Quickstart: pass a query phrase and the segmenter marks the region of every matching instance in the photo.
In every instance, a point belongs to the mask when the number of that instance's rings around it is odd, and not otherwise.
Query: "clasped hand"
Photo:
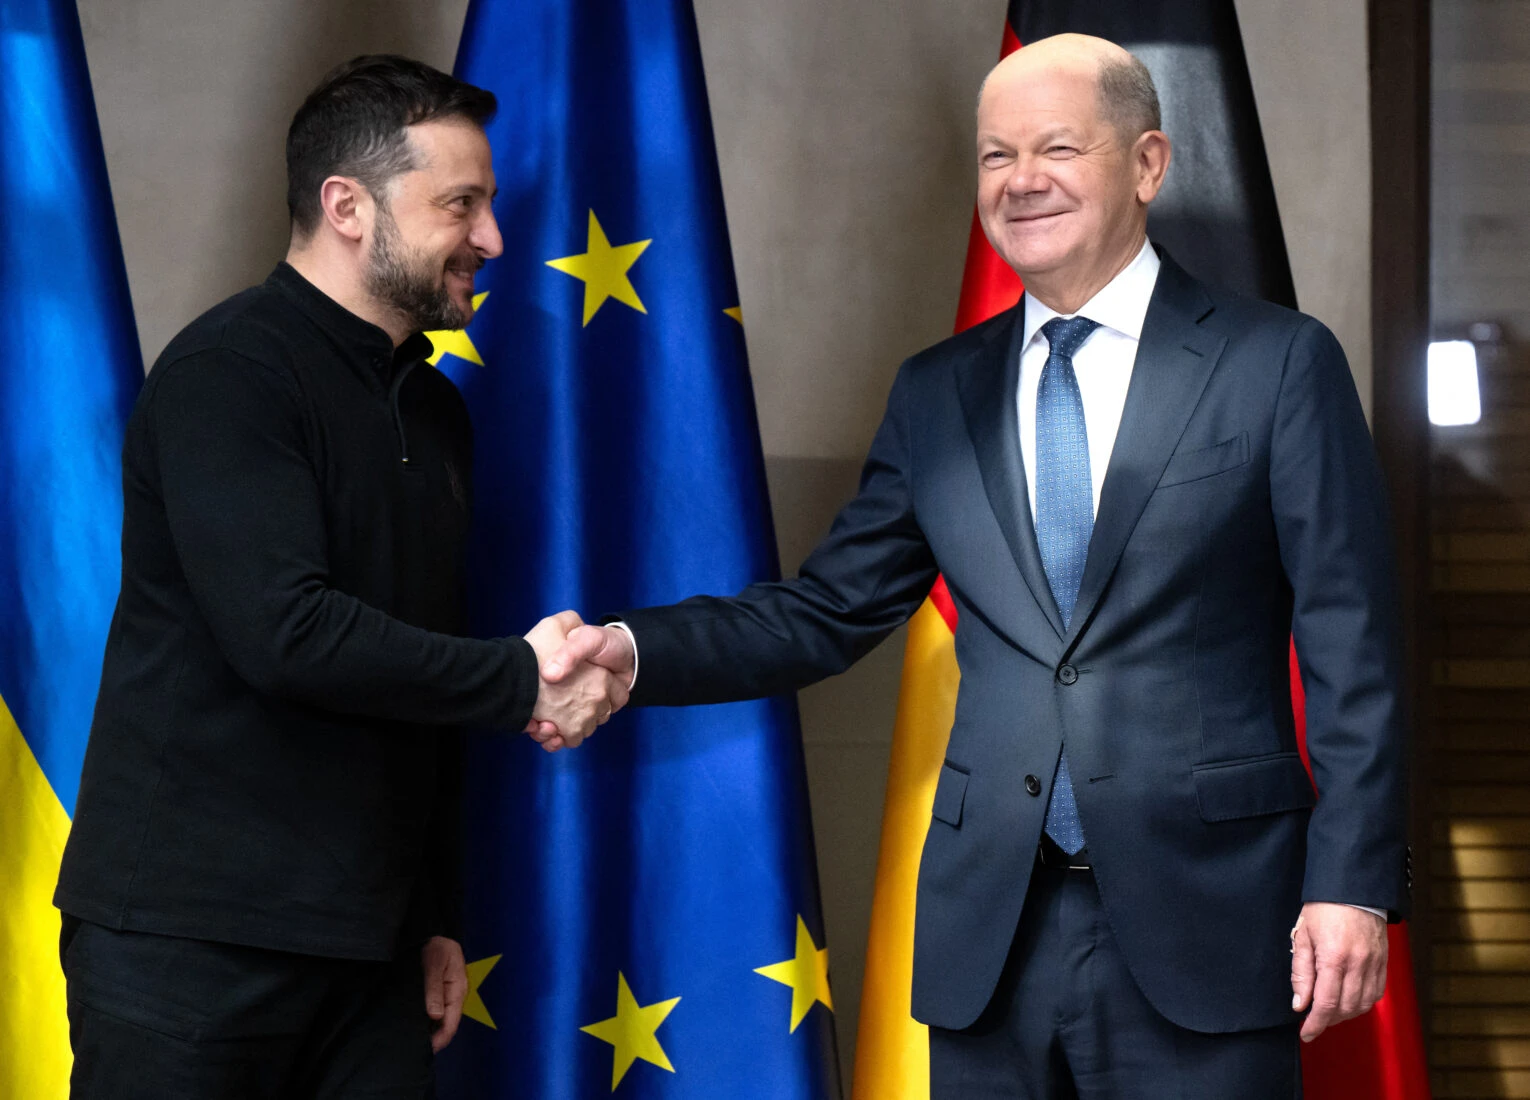
[[[548,752],[575,747],[626,703],[632,678],[633,653],[624,633],[615,629],[584,625],[578,613],[565,611],[541,620],[524,638],[534,649],[539,663],[539,691],[532,718],[525,731]]]

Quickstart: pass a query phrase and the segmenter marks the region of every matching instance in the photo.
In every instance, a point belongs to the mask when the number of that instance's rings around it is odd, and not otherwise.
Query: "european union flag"
[[[0,327],[12,349],[0,365],[0,882],[5,883],[0,941],[0,1096],[63,1097],[70,1065],[63,982],[56,957],[60,918],[50,902],[77,789],[120,571],[120,452],[123,428],[143,375],[78,21],[73,0],[6,0],[0,7],[0,236]]]
[[[483,633],[523,632],[544,614],[570,606],[591,613],[735,590],[778,571],[694,15],[689,0],[475,0],[469,10],[456,72],[500,96],[500,113],[491,126],[505,254],[483,270],[479,312],[464,332],[435,334],[438,352],[472,408],[477,449],[472,593]],[[621,713],[583,748],[548,757],[527,739],[481,738],[470,746],[466,802],[468,1018],[442,1065],[446,1096],[585,1098],[604,1096],[790,1099],[839,1095],[826,957],[795,703],[780,699],[706,708]]]

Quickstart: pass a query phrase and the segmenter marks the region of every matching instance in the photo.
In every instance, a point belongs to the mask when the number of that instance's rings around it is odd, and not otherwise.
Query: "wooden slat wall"
[[[1485,420],[1476,427],[1434,430],[1432,449],[1432,595],[1434,707],[1432,716],[1432,804],[1430,897],[1434,934],[1428,947],[1433,1005],[1431,1054],[1435,1095],[1440,1099],[1530,1097],[1530,348],[1520,344],[1484,352],[1481,373]]]
[[[1433,429],[1431,442],[1429,647],[1433,687],[1419,767],[1432,768],[1419,787],[1429,793],[1428,880],[1415,886],[1428,892],[1429,942],[1418,945],[1429,975],[1431,1062],[1435,1095],[1442,1100],[1530,1097],[1530,0],[1431,0],[1431,225],[1430,316],[1437,338],[1460,336],[1475,321],[1501,324],[1507,343],[1483,356],[1480,372],[1484,417],[1476,427]]]

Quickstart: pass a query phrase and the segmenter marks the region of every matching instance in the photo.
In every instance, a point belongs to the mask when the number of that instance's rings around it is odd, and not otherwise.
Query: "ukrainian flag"
[[[456,73],[498,94],[501,111],[490,127],[506,253],[483,270],[479,311],[465,331],[433,334],[441,366],[459,385],[472,412],[477,449],[471,586],[482,633],[522,632],[544,614],[570,606],[589,614],[736,590],[779,571],[697,35],[690,0],[473,0],[468,13]],[[582,748],[548,757],[526,738],[482,737],[470,744],[466,796],[466,936],[471,985],[463,1029],[442,1060],[443,1096],[570,1100],[605,1096],[793,1100],[839,1096],[829,974],[794,700],[622,713]]]
[[[57,956],[59,917],[51,899],[74,805],[109,622],[119,582],[120,454],[123,427],[143,374],[77,15],[72,0],[5,0],[0,6],[0,224],[0,325],[9,349],[0,367],[0,884],[0,1096],[42,1100],[66,1096],[70,1063],[63,980]]]

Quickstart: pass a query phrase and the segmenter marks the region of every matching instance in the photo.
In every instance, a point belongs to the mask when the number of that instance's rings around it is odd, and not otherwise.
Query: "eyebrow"
[[[474,183],[449,186],[438,193],[438,198],[467,193],[477,196],[486,196],[490,199],[497,197],[499,190],[497,186],[492,192],[487,191],[483,186]]]
[[[1044,145],[1059,140],[1065,140],[1075,142],[1082,140],[1082,136],[1069,125],[1055,125],[1041,132],[1038,136],[1038,142]],[[1015,142],[991,133],[982,133],[978,135],[977,142],[979,146],[990,144],[1006,147],[1012,147]]]

